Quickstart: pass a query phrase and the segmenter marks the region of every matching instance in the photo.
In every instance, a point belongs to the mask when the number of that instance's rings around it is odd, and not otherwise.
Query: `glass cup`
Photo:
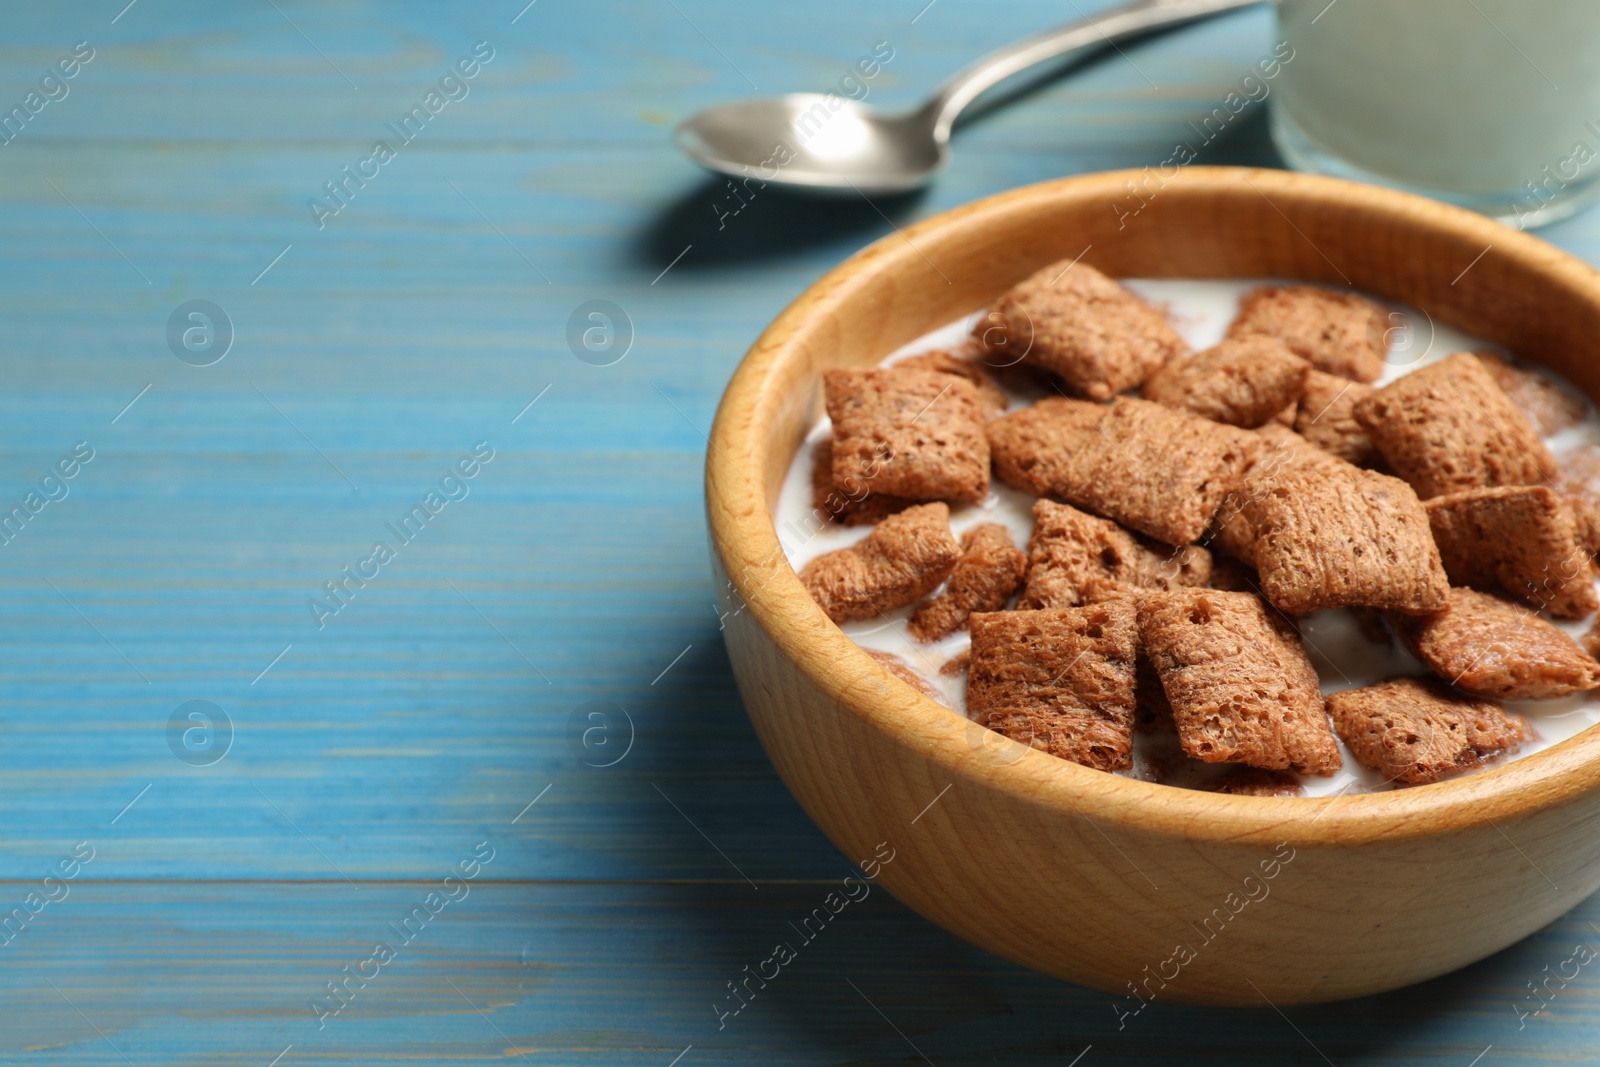
[[[1271,111],[1272,136],[1281,154],[1297,169],[1390,185],[1472,208],[1520,228],[1542,225],[1572,214],[1600,192],[1600,1],[1580,0],[1278,0],[1279,34],[1294,51],[1281,72]]]

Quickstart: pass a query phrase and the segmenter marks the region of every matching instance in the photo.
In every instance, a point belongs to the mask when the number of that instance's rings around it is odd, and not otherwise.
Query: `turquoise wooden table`
[[[1213,1011],[1158,1004],[1120,1027],[1109,997],[1039,977],[966,946],[874,891],[735,1016],[713,1006],[849,869],[775,778],[742,712],[717,630],[700,507],[704,436],[723,383],[761,327],[821,271],[894,227],[998,190],[1063,174],[1158,162],[1273,44],[1270,16],[1255,10],[1114,52],[965,125],[950,170],[924,195],[811,203],[767,191],[740,200],[674,152],[669,127],[703,105],[748,94],[826,88],[875,47],[893,52],[870,87],[873,102],[906,102],[981,50],[1075,13],[1074,4],[826,1],[759,7],[722,0],[425,4],[87,0],[7,9],[0,52],[0,413],[0,688],[0,1062],[8,1064],[669,1064],[996,1063],[1501,1065],[1593,1061],[1600,1038],[1596,971],[1531,994],[1580,944],[1600,944],[1600,904],[1590,902],[1527,941],[1458,974],[1383,997],[1313,1008]],[[1254,105],[1201,158],[1278,165]],[[1548,231],[1556,244],[1600,261],[1600,213]],[[584,347],[591,301],[622,309]]]

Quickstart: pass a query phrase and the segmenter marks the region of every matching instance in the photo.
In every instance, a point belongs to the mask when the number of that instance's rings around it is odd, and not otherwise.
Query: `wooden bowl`
[[[1136,171],[1081,176],[1015,190],[935,217],[875,243],[815,283],[767,329],[739,366],[721,403],[708,449],[707,504],[729,656],[752,723],[784,782],[834,843],[912,909],[971,942],[1030,968],[1106,991],[1120,1015],[1152,998],[1219,1004],[1303,1003],[1371,994],[1446,973],[1505,947],[1559,916],[1600,886],[1600,730],[1590,730],[1526,758],[1447,782],[1381,793],[1314,799],[1237,797],[1166,787],[1083,768],[1003,739],[892,677],[829,621],[798,583],[771,521],[779,485],[821,406],[820,369],[868,365],[933,328],[988,304],[1005,289],[1047,263],[1076,256],[1115,277],[1282,277],[1355,285],[1548,364],[1592,396],[1600,396],[1600,273],[1546,243],[1464,210],[1379,188],[1280,171],[1193,167],[1164,180]]]

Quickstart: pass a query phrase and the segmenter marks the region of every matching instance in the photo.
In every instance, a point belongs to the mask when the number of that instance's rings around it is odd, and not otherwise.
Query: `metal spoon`
[[[1071,51],[1104,45],[1149,31],[1246,7],[1261,0],[1138,0],[1087,19],[1030,36],[984,56],[948,80],[924,105],[908,113],[886,113],[835,94],[797,93],[776,98],[738,102],[707,109],[678,125],[675,138],[685,153],[714,172],[817,191],[852,190],[881,193],[905,191],[926,183],[948,161],[950,132],[957,115],[985,91],[1012,75]]]

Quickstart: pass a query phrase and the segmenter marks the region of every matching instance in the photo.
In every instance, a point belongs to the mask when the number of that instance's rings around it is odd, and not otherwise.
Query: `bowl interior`
[[[1005,288],[1050,262],[1077,257],[1114,277],[1287,278],[1351,286],[1415,307],[1434,319],[1500,344],[1565,376],[1592,398],[1600,397],[1600,273],[1552,246],[1475,214],[1397,192],[1282,171],[1194,167],[1163,180],[1146,171],[1090,175],[1029,187],[965,206],[883,239],[817,282],[768,329],[741,364],[720,406],[708,456],[707,493],[713,540],[736,599],[782,650],[851,712],[957,774],[983,776],[991,787],[1030,793],[1041,803],[1208,836],[1278,834],[1290,823],[1325,839],[1425,834],[1445,819],[1452,825],[1503,818],[1600,787],[1600,731],[1592,729],[1528,757],[1439,784],[1383,793],[1316,799],[1234,797],[1173,788],[1091,771],[1029,749],[1000,760],[975,758],[969,721],[888,675],[820,612],[789,567],[772,522],[773,505],[792,458],[821,411],[820,370],[830,366],[866,366],[930,330],[992,302]],[[869,674],[883,684],[863,690],[858,679]],[[897,692],[894,700],[872,699],[886,687]]]

